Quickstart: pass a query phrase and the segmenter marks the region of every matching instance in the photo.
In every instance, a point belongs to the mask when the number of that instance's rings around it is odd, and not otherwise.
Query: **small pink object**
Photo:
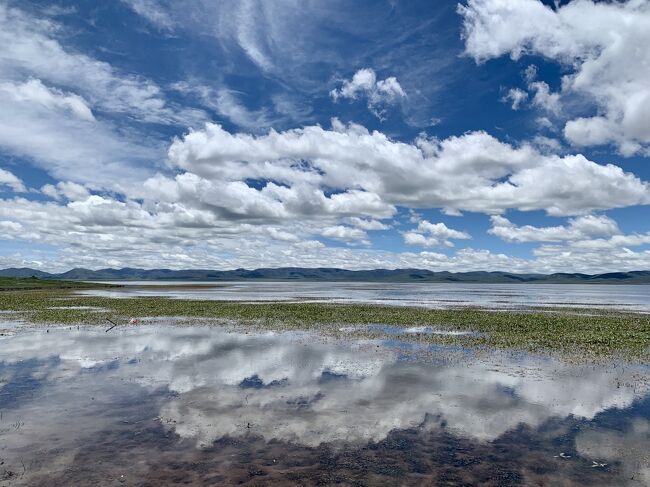
[[[140,324],[140,320],[136,318],[131,318],[129,322],[130,325],[136,325]]]

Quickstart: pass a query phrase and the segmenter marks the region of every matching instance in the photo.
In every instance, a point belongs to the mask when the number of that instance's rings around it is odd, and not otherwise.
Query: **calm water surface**
[[[93,328],[43,330],[11,327],[0,340],[0,486],[21,485],[246,485],[634,485],[650,485],[650,368],[623,364],[573,365],[528,355],[496,354],[391,341],[356,340],[339,341],[304,332],[253,332],[235,328],[169,326],[160,321],[129,328],[119,327],[109,333]]]
[[[127,287],[114,290],[94,290],[81,293],[117,297],[142,296],[166,296],[182,299],[200,299],[258,301],[294,301],[298,300],[367,303],[437,307],[478,306],[498,309],[537,306],[578,307],[598,307],[650,312],[650,285],[630,285],[506,284],[413,283],[354,283],[289,281],[259,282],[198,283],[159,281],[115,281]]]

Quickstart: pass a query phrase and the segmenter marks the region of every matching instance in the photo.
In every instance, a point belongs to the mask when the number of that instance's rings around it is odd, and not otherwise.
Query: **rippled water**
[[[650,312],[650,285],[625,285],[519,284],[406,283],[369,283],[285,281],[270,282],[266,281],[218,283],[198,283],[159,281],[147,281],[135,282],[115,281],[126,286],[122,289],[82,291],[83,294],[99,295],[115,297],[146,296],[167,296],[175,298],[251,301],[293,301],[297,300],[318,301],[328,300],[337,302],[380,303],[395,305],[413,305],[434,307],[477,306],[492,308],[505,308],[539,306],[578,307],[598,307]]]
[[[24,330],[0,339],[0,485],[232,485],[634,485],[650,485],[650,368],[625,364],[572,365],[541,357],[481,352],[387,341],[336,341],[305,332],[259,333],[232,328],[147,325],[119,330],[73,329]]]

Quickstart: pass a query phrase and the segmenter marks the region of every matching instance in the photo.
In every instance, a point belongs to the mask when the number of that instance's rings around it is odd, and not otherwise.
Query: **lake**
[[[253,301],[329,301],[347,303],[375,303],[393,305],[439,307],[477,306],[496,309],[523,308],[534,306],[550,307],[607,308],[622,310],[650,312],[650,285],[496,284],[424,283],[365,283],[351,282],[266,281],[211,282],[162,281],[114,281],[126,287],[118,289],[80,291],[81,294],[100,295],[112,297],[147,296],[166,296],[179,299],[199,299]]]
[[[579,365],[528,354],[478,351],[389,340],[343,340],[323,337],[314,332],[258,332],[234,326],[177,326],[172,319],[156,319],[137,327],[120,327],[108,333],[95,327],[16,328],[0,341],[0,485],[60,486],[67,485],[295,485],[561,485],[634,486],[650,484],[650,367],[623,363]],[[247,289],[270,289],[265,285],[253,284]]]

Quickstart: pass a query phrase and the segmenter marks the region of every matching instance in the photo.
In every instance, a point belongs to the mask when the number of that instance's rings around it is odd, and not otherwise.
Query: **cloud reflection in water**
[[[522,425],[535,429],[552,419],[592,420],[605,411],[624,411],[648,394],[648,370],[643,367],[574,365],[528,355],[436,353],[424,359],[404,359],[396,349],[373,340],[341,342],[320,338],[308,333],[250,333],[225,328],[147,326],[108,334],[90,329],[23,332],[3,340],[0,393],[18,395],[15,384],[37,381],[40,392],[28,385],[7,407],[16,415],[29,411],[29,420],[20,432],[1,430],[6,445],[4,455],[23,449],[46,438],[65,449],[107,428],[120,414],[120,409],[141,402],[158,414],[164,429],[204,449],[223,437],[244,437],[251,434],[307,447],[363,444],[385,440],[391,431],[417,428],[428,432],[442,427],[460,437],[481,442],[494,440]],[[629,459],[620,453],[627,440],[613,436],[618,453],[597,447],[612,433],[603,428],[579,434],[577,448],[589,457],[610,458],[614,461],[633,462],[629,468],[638,471],[638,459]],[[635,441],[643,443],[649,438],[643,432],[634,434]],[[167,391],[155,400],[151,398],[163,391]]]

